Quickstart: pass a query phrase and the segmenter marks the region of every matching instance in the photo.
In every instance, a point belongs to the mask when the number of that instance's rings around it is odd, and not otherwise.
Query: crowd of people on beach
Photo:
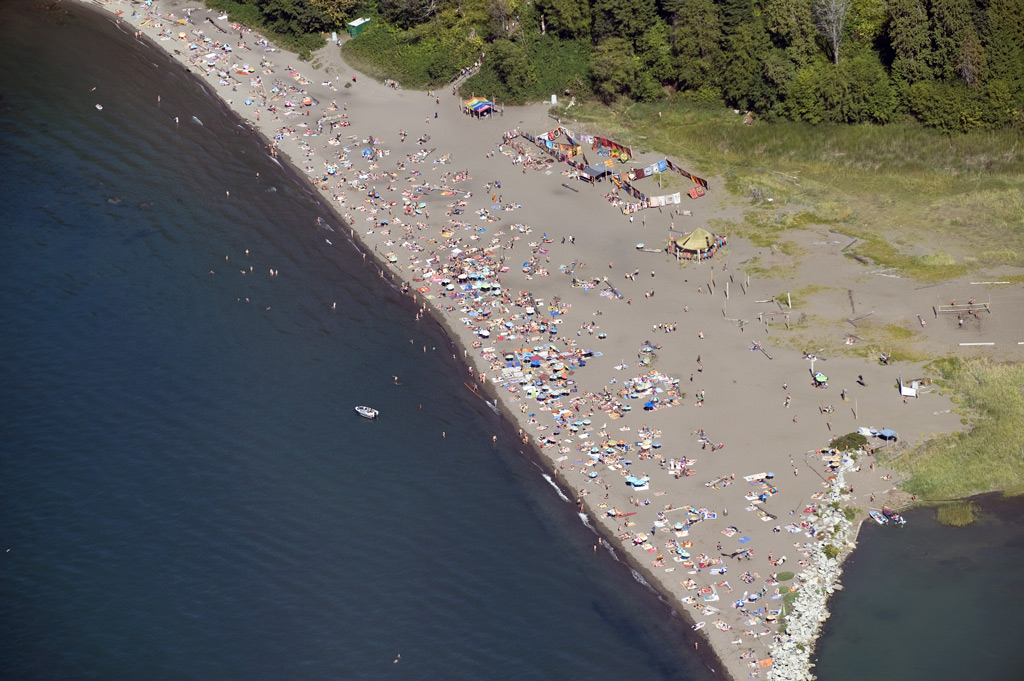
[[[588,375],[588,365],[602,355],[595,345],[606,337],[600,305],[633,304],[604,274],[591,274],[575,236],[516,220],[520,205],[502,173],[549,172],[555,162],[508,134],[497,133],[487,162],[505,161],[484,181],[459,164],[459,149],[437,150],[425,130],[413,140],[407,129],[383,130],[346,103],[318,101],[301,69],[275,66],[270,57],[273,49],[264,38],[234,23],[211,39],[187,11],[183,17],[153,13],[139,28],[181,47],[180,57],[230,99],[240,98],[253,119],[269,130],[272,155],[288,147],[313,185],[345,218],[344,228],[319,219],[314,233],[329,244],[345,229],[350,239],[371,243],[381,263],[379,277],[392,280],[418,304],[417,320],[432,309],[466,337],[467,383],[489,386],[520,421],[519,438],[535,445],[552,460],[552,473],[576,491],[579,507],[595,514],[638,564],[651,566],[696,618],[712,618],[717,650],[732,650],[754,679],[772,666],[770,648],[788,641],[776,624],[807,581],[778,569],[788,560],[777,545],[755,547],[750,526],[771,526],[771,536],[785,536],[801,569],[819,565],[821,523],[829,517],[827,484],[781,519],[767,509],[769,500],[778,500],[783,486],[768,471],[732,472],[726,448],[698,427],[691,442],[669,442],[661,430],[637,420],[688,403],[680,378],[662,367],[660,345],[647,338],[638,349],[635,368],[621,360],[607,381]],[[537,293],[539,282],[556,279],[593,303],[587,313],[560,296]],[[648,320],[651,333],[671,334],[683,328],[702,342],[705,334],[693,324]],[[832,475],[833,454],[817,451],[806,455],[823,475]],[[631,266],[617,282],[626,287],[658,277]],[[699,490],[716,494],[715,505],[681,503]],[[727,499],[741,499],[742,519],[728,517]],[[257,50],[264,52],[255,67],[236,55]],[[695,407],[706,405],[704,387],[691,392]],[[703,486],[691,478],[708,469],[729,472],[707,475]],[[696,373],[707,379],[701,355],[697,354]],[[440,96],[427,92],[432,107],[440,104]],[[181,20],[197,28],[180,32]],[[334,92],[334,82],[326,79],[321,85]],[[662,321],[668,316],[648,303]],[[656,292],[644,286],[645,300]],[[793,399],[786,391],[784,410]]]

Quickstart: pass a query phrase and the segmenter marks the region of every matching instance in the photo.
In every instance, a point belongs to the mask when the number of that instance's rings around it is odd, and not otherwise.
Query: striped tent
[[[464,102],[464,108],[468,111],[470,111],[479,116],[480,116],[490,113],[494,108],[494,104],[486,99],[475,97]]]

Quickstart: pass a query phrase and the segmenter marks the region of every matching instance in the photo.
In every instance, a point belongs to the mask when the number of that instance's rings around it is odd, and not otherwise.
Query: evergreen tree
[[[670,19],[672,27],[670,40],[674,59],[674,80],[684,89],[696,89],[711,85],[717,80],[717,66],[722,60],[721,44],[723,40],[718,8],[712,0],[674,0]],[[700,17],[695,22],[692,17]]]
[[[590,36],[592,18],[590,4],[585,0],[537,0],[535,4],[537,10],[543,18],[545,32],[551,31],[564,38],[574,39],[579,38],[586,38]]]
[[[958,51],[956,66],[956,73],[968,86],[974,87],[984,78],[987,68],[986,56],[973,26],[969,26]]]
[[[612,37],[604,40],[596,46],[592,63],[595,81],[596,90],[606,101],[610,101],[621,95],[628,93],[631,85],[635,78],[635,67],[633,50],[629,42],[623,38]]]
[[[891,68],[892,76],[900,87],[932,79],[931,60],[931,38],[928,31],[928,17],[924,0],[890,0],[889,38],[893,57]]]
[[[593,24],[593,37],[598,40],[613,37],[625,38],[635,49],[642,35],[653,27],[658,20],[655,4],[655,0],[592,0]]]
[[[814,39],[815,31],[811,0],[766,0],[763,12],[767,29],[772,37],[775,46],[784,49],[788,58],[797,66],[805,65],[819,50]]]
[[[930,56],[932,71],[937,79],[952,82],[958,78],[958,67],[961,49],[972,27],[970,9],[970,0],[931,0],[931,20],[930,25],[933,47]]]
[[[776,102],[777,93],[765,78],[764,66],[764,58],[769,52],[771,45],[767,32],[760,21],[753,21],[740,25],[736,33],[727,39],[726,59],[721,72],[721,89],[725,99],[739,108],[756,110],[763,113],[769,111]]]
[[[507,39],[502,38],[493,42],[488,51],[488,59],[491,67],[506,86],[511,96],[518,97],[525,95],[537,81],[537,76],[535,68],[530,62],[525,50],[520,46]]]
[[[671,51],[666,23],[658,19],[650,29],[641,35],[636,44],[636,56],[640,63],[641,70],[657,85],[672,80],[673,76],[672,70]],[[644,99],[650,99],[652,95],[646,95]]]
[[[1003,81],[1018,103],[1023,103],[1020,98],[1024,90],[1024,12],[1021,11],[1020,0],[988,0],[988,5],[985,9],[980,38],[985,51],[987,71],[989,79]]]
[[[896,97],[888,77],[877,53],[868,49],[862,49],[845,61],[840,69],[843,95],[837,120],[847,123],[874,122],[885,123],[891,120],[896,110]]]
[[[755,19],[754,4],[753,0],[714,0],[719,9],[723,36],[727,39],[739,30],[740,26]]]

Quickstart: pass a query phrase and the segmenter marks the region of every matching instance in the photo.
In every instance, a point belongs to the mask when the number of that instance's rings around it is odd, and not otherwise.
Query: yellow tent
[[[716,243],[716,237],[705,229],[701,228],[697,228],[688,235],[677,241],[677,249],[694,252],[705,252],[711,249]]]

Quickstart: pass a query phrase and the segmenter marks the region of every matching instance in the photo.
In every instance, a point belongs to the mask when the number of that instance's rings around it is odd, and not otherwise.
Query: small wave
[[[588,514],[583,513],[578,513],[578,515],[585,526],[589,528],[589,529],[593,529],[593,527],[590,523]]]
[[[631,569],[631,573],[634,579],[639,583],[649,589],[653,590],[653,588],[639,572],[634,569]]]
[[[332,232],[336,231],[328,224],[324,223],[323,226],[323,227]]]
[[[195,122],[201,126],[205,127],[201,120],[197,117],[193,115],[191,118]]]
[[[277,192],[277,188],[273,186],[272,186],[265,190],[268,193],[275,193]]]
[[[546,474],[542,474],[542,476],[556,491],[558,495],[563,501],[568,502],[570,501],[568,497],[566,497],[559,487],[555,484],[550,476]]]

